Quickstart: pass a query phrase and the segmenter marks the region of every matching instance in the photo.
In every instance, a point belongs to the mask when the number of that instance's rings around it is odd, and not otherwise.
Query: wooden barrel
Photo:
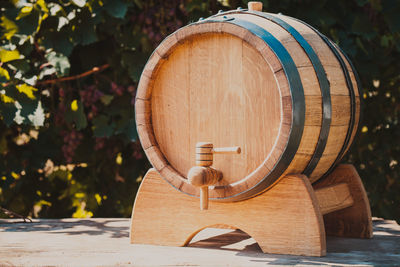
[[[199,189],[189,184],[186,177],[189,169],[195,165],[195,147],[197,142],[210,142],[216,147],[240,146],[242,153],[237,155],[218,155],[214,157],[213,167],[223,173],[223,179],[210,189],[210,200],[233,201],[246,199],[267,190],[287,173],[304,173],[313,182],[330,172],[341,159],[353,141],[359,124],[361,88],[353,66],[347,57],[332,41],[304,22],[284,15],[239,9],[220,13],[182,28],[167,37],[154,52],[147,63],[141,76],[136,99],[136,119],[139,136],[147,157],[164,179],[177,189],[189,195],[199,196]]]

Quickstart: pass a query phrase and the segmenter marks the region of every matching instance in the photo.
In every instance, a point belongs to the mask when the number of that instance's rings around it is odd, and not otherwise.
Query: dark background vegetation
[[[184,25],[223,10],[246,7],[247,1],[153,0],[72,0],[41,0],[36,2],[26,1],[0,1],[1,34],[0,45],[0,206],[31,217],[110,217],[129,216],[137,188],[149,165],[138,143],[134,120],[134,96],[142,68],[150,54],[163,38]],[[400,94],[400,2],[392,0],[318,0],[264,0],[264,11],[289,15],[303,20],[317,28],[341,46],[353,61],[360,74],[364,90],[364,119],[361,133],[346,159],[356,165],[368,192],[374,216],[400,220],[400,179],[399,174],[400,130],[399,126]]]

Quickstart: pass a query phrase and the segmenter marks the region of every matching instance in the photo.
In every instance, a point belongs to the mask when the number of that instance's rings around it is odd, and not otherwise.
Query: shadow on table
[[[252,257],[251,262],[264,262],[269,264],[284,265],[293,265],[297,264],[306,265],[326,265],[339,264],[362,265],[395,266],[400,266],[400,230],[393,228],[394,223],[389,223],[382,220],[374,220],[374,237],[370,239],[342,238],[336,237],[327,237],[327,256],[323,257],[311,257],[283,255],[264,254],[254,239],[242,231],[236,230],[189,244],[189,247],[208,248],[236,251],[238,256]]]
[[[115,220],[109,219],[103,222],[96,220],[85,219],[81,220],[57,219],[58,220],[46,219],[42,219],[31,223],[15,222],[0,223],[0,227],[1,231],[12,232],[21,232],[44,231],[54,234],[80,235],[84,234],[89,235],[97,235],[110,234],[112,238],[129,237],[129,226],[125,226],[122,220],[116,219]]]
[[[188,247],[207,248],[235,251],[258,252],[262,253],[261,249],[257,243],[246,233],[238,229],[230,232],[197,241],[189,244]],[[236,245],[239,243],[243,243],[243,245]]]
[[[400,227],[397,228],[399,229],[392,229],[390,226],[396,223],[394,222],[390,223],[390,221],[378,219],[374,220],[373,221],[373,226],[374,232],[384,232],[394,235],[400,236]]]

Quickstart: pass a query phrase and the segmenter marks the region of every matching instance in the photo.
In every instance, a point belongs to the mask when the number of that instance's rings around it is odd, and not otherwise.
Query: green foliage
[[[3,2],[0,15],[0,85],[0,205],[26,215],[48,217],[129,216],[135,193],[142,176],[149,166],[137,140],[133,109],[133,100],[141,71],[151,52],[168,34],[192,21],[214,14],[220,9],[226,10],[247,5],[247,0],[179,0],[163,1],[61,0]],[[312,1],[282,0],[278,1],[264,0],[264,9],[274,13],[281,13],[301,19],[314,26],[341,46],[353,61],[360,74],[364,88],[365,113],[362,130],[347,159],[357,167],[368,191],[374,215],[400,220],[399,134],[400,38],[399,2],[394,0]]]

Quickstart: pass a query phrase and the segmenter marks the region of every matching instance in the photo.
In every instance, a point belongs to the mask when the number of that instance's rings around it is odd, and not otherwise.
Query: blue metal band
[[[357,71],[356,70],[353,64],[349,58],[340,47],[335,45],[336,49],[338,49],[346,59],[350,66],[355,77],[358,91],[359,95],[360,108],[360,112],[357,129],[356,131],[357,135],[360,131],[361,129],[361,123],[363,119],[363,112],[362,112],[364,104],[363,97],[363,93],[361,81]]]
[[[336,49],[334,44],[325,36],[324,37],[325,41],[330,43],[330,48],[337,58],[341,66],[343,72],[346,79],[346,83],[349,90],[350,100],[350,114],[351,114],[349,123],[349,127],[342,147],[339,153],[334,162],[331,166],[322,177],[329,175],[331,173],[342,158],[346,150],[350,145],[351,137],[354,131],[355,118],[356,110],[356,102],[354,90],[352,81],[347,67],[342,57],[337,49]]]

